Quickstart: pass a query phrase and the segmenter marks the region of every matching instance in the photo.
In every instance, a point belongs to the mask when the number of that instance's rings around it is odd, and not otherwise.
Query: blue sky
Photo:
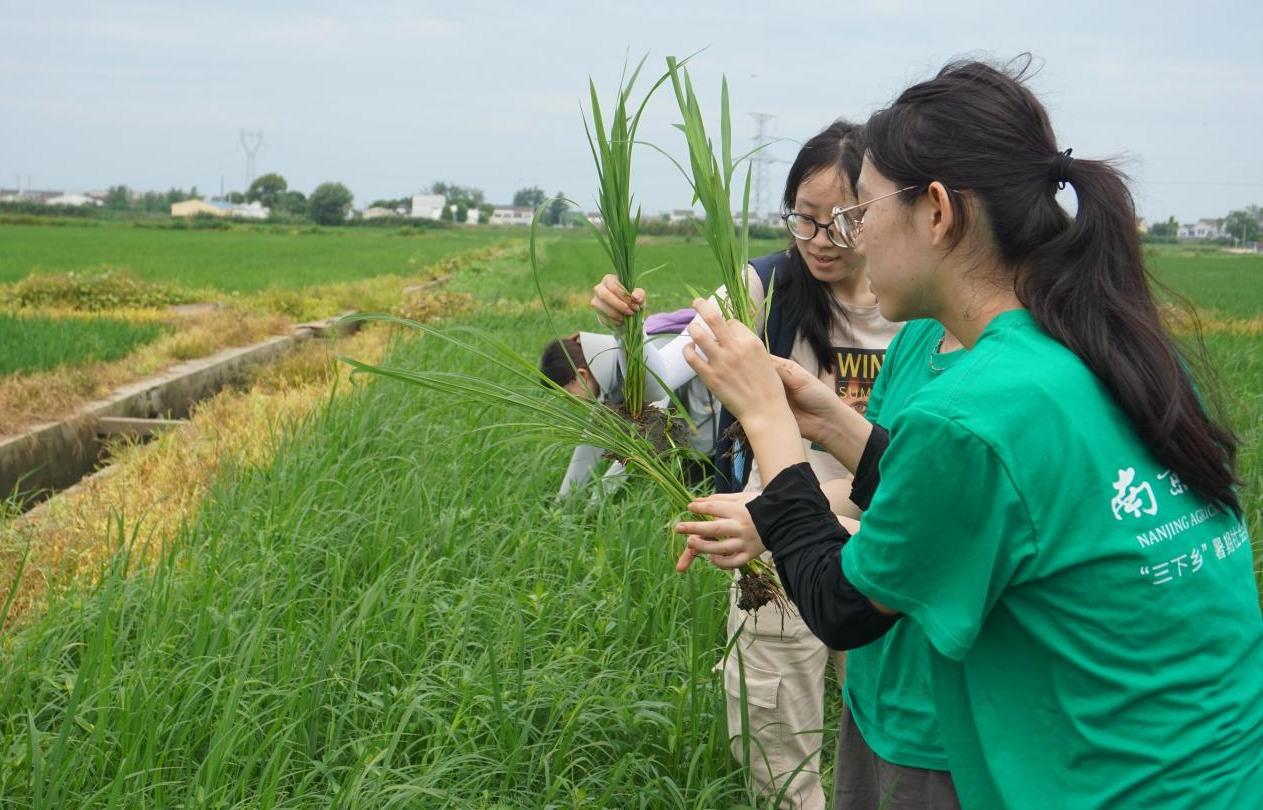
[[[1131,177],[1141,215],[1190,221],[1263,201],[1263,3],[1175,4],[1120,2],[1005,3],[955,2],[778,3],[378,2],[19,2],[0,0],[0,187],[30,178],[36,188],[86,190],[121,183],[140,189],[197,186],[202,192],[242,188],[246,171],[239,130],[264,131],[257,172],[278,171],[305,193],[327,179],[346,183],[361,206],[378,197],[405,196],[439,179],[482,188],[492,202],[507,202],[516,188],[534,184],[591,203],[595,180],[579,114],[589,75],[606,98],[612,95],[626,55],[650,54],[649,71],[659,71],[665,57],[706,49],[693,63],[693,78],[710,110],[717,110],[720,76],[730,80],[735,136],[750,144],[753,110],[775,115],[770,132],[787,140],[770,150],[779,159],[793,158],[794,145],[839,115],[860,120],[954,56],[979,55],[1002,59],[1030,50],[1042,66],[1032,85],[1049,107],[1061,144],[1083,157],[1121,156]],[[648,213],[687,206],[687,187],[664,158],[646,148],[635,159],[634,190]],[[683,151],[670,95],[663,92],[652,104],[641,136],[679,155]],[[772,203],[788,165],[769,166]]]

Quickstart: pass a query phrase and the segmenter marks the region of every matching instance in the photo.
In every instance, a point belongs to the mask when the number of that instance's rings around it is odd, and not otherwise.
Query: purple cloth
[[[691,308],[684,308],[668,313],[655,313],[645,318],[644,325],[644,333],[648,335],[671,334],[678,334],[683,332],[696,316],[696,311]]]

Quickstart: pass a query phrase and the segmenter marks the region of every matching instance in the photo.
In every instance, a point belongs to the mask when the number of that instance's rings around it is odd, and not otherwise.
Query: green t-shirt
[[[843,569],[859,591],[919,623],[929,639],[935,707],[953,779],[964,807],[1263,808],[1263,625],[1247,530],[1238,518],[1210,506],[1155,460],[1101,382],[1069,350],[1046,335],[1023,309],[996,317],[952,371],[924,387],[893,420],[890,445],[881,462],[881,484],[856,536],[843,548]]]
[[[930,675],[930,649],[924,630],[914,621],[900,621],[878,641],[847,652],[844,696],[865,742],[883,760],[907,767],[948,770],[948,763],[939,732]],[[944,335],[944,328],[932,319],[907,322],[887,349],[886,359],[876,379],[866,414],[868,419],[889,430],[893,420],[916,393],[965,356],[964,350],[941,354],[936,351]]]

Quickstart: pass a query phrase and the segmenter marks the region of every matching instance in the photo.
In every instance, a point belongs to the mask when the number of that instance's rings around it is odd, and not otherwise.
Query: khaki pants
[[[719,666],[723,668],[729,737],[733,756],[744,763],[748,739],[750,780],[760,793],[774,796],[784,788],[782,807],[821,810],[826,806],[820,780],[820,754],[822,742],[825,669],[832,652],[812,634],[792,606],[785,612],[770,604],[751,614],[737,608],[735,587],[730,592],[728,639],[740,632],[740,637]],[[742,674],[749,734],[743,734]],[[840,682],[844,653],[833,653]]]

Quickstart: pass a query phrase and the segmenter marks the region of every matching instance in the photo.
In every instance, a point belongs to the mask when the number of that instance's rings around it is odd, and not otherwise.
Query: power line
[[[1151,185],[1203,186],[1240,187],[1247,187],[1263,188],[1263,181],[1250,182],[1234,181],[1169,181],[1149,180],[1141,178],[1135,182]]]

